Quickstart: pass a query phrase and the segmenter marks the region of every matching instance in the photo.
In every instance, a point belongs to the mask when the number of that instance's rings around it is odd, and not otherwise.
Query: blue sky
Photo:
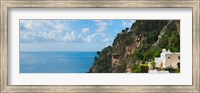
[[[112,44],[113,41],[117,34],[121,32],[121,30],[126,28],[127,27],[131,28],[132,23],[136,21],[134,20],[20,20],[20,28],[19,26],[20,34],[20,51],[99,51],[103,48],[107,46]]]

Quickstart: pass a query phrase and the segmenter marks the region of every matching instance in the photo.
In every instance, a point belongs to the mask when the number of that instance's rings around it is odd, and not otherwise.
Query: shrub
[[[123,33],[127,30],[122,30],[122,34]]]
[[[160,71],[163,69],[160,67],[158,67],[157,70]]]
[[[149,68],[147,64],[142,64],[144,65],[141,65],[140,69],[141,67],[141,73],[148,73],[148,70]]]
[[[126,31],[130,30],[128,29],[130,28],[125,28]]]
[[[176,69],[174,73],[180,73],[180,69]]]
[[[165,70],[170,72],[171,73],[180,73],[180,69],[175,69],[171,67],[167,67],[166,69],[165,67]]]
[[[152,62],[151,63],[151,64],[154,70],[155,68],[156,63],[154,61]]]
[[[97,51],[97,52],[98,57],[101,53],[100,51]]]
[[[126,64],[124,61],[120,67],[120,71],[118,72],[125,72],[127,64]]]
[[[141,73],[140,65],[133,65],[132,69],[132,73]]]

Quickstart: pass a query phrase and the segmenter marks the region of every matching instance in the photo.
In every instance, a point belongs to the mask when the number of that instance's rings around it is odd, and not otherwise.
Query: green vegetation
[[[121,73],[126,72],[127,66],[127,64],[132,64],[130,65],[132,73],[147,73],[149,68],[148,67],[147,63],[151,61],[152,68],[153,66],[154,70],[155,68],[156,63],[152,61],[156,57],[159,57],[162,50],[164,48],[168,50],[169,49],[173,52],[180,52],[180,37],[175,24],[174,22],[170,23],[164,31],[165,33],[159,37],[161,30],[166,26],[169,21],[165,20],[136,20],[136,22],[132,24],[133,25],[129,28],[125,28],[121,33],[118,33],[112,45],[105,48],[101,51],[98,51],[97,54],[98,56],[95,57],[95,62],[93,66],[90,70],[89,72],[107,73],[112,72],[116,72]],[[113,65],[112,60],[112,56],[113,52],[119,56],[117,59],[117,66],[111,66]],[[177,73],[175,72],[180,72],[180,69],[178,69],[166,68],[172,72]],[[135,51],[130,54],[126,54],[128,50],[126,49],[130,48]],[[158,68],[156,69],[161,70],[164,68],[160,67],[162,68]],[[132,47],[137,45],[138,44],[140,45],[136,47]],[[92,69],[96,69],[93,72]]]
[[[147,42],[145,42],[139,47],[136,50],[132,55],[132,62],[136,62],[134,61],[139,60],[143,62],[144,63],[150,60],[154,60],[155,57],[159,57],[161,52],[163,48],[169,49],[173,52],[180,52],[180,37],[178,33],[178,31],[176,31],[176,27],[177,26],[173,25],[169,28],[167,30],[162,36],[159,41],[157,45],[154,45],[154,43],[158,40],[158,36],[160,32],[158,32],[162,29],[160,28],[159,27],[154,29],[150,27],[154,27],[154,24],[147,26],[148,29],[149,27],[149,31],[147,31],[147,29],[143,29],[144,28],[147,28],[145,27],[142,28],[142,29],[139,33],[138,29],[139,29],[137,25],[140,24],[144,25],[151,22],[141,21],[138,22],[140,23],[132,24],[137,27],[136,28],[132,28],[135,29],[137,29],[136,33],[139,34],[143,34],[141,35],[146,36],[146,40],[143,40]],[[155,63],[152,63],[153,68],[155,68]],[[163,24],[159,24],[161,26],[163,27]],[[151,29],[152,31],[150,34],[149,32]],[[160,23],[159,21],[158,23]]]
[[[148,64],[142,64],[141,67],[141,73],[148,73],[148,68],[149,70]]]
[[[141,67],[142,66],[138,65],[133,64],[132,71],[132,73],[141,73]]]
[[[125,71],[127,64],[126,63],[122,63],[122,64],[119,68],[119,72],[122,73]]]
[[[111,53],[112,55],[111,50],[112,50],[111,46],[109,46],[105,48],[100,52],[101,51],[97,51],[98,58],[97,55],[94,60],[96,64],[93,64],[98,66],[95,68],[97,68],[99,73],[108,73],[110,68],[111,68]],[[89,71],[90,74],[92,71],[92,67]]]
[[[165,68],[164,70],[169,71],[171,73],[180,73],[180,69],[175,69],[171,67],[167,67],[169,68]]]
[[[155,68],[156,63],[154,61],[152,62],[151,63],[151,64],[154,70]]]
[[[97,52],[98,57],[101,53],[100,51],[97,51]]]
[[[164,48],[170,49],[172,52],[180,52],[180,37],[178,33],[175,29],[176,28],[172,29],[174,30],[168,31],[164,34],[160,40],[159,44],[158,45],[159,47]]]

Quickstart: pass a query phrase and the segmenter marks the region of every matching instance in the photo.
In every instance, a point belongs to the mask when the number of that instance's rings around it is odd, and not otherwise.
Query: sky
[[[112,45],[113,41],[117,34],[127,27],[130,28],[133,22],[134,24],[135,20],[62,20],[46,20],[48,19],[42,20],[28,20],[26,19],[22,20],[21,18],[19,27],[20,35],[20,51],[99,51],[103,49],[103,48],[107,46]]]

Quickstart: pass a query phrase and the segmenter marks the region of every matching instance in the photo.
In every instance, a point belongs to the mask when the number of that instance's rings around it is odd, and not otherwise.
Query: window
[[[178,56],[178,60],[180,60],[180,56]]]
[[[167,58],[170,59],[170,57]]]

